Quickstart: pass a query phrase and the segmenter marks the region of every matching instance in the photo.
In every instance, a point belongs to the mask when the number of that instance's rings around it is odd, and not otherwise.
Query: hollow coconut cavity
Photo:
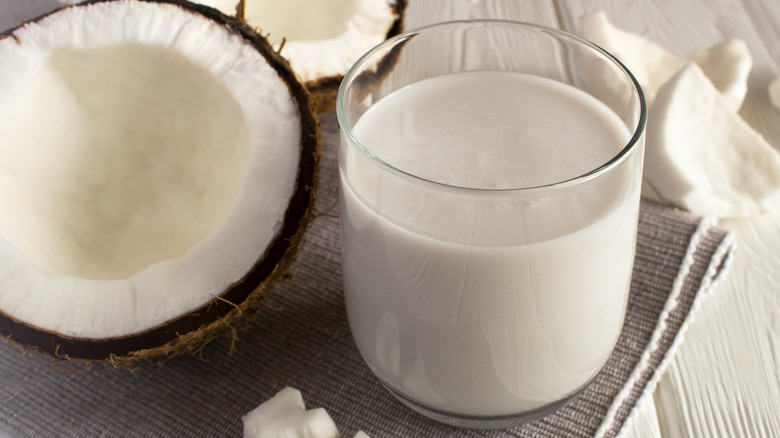
[[[249,27],[214,10],[176,0],[91,1],[54,12],[0,35],[0,222],[0,334],[14,342],[63,358],[122,362],[197,349],[269,293],[274,282],[283,276],[298,250],[313,204],[320,144],[318,130],[309,95],[281,57]]]
[[[256,28],[270,40],[274,46],[290,63],[314,98],[318,114],[324,113],[334,108],[339,85],[349,68],[366,52],[386,39],[400,33],[403,27],[403,14],[407,0],[196,0],[200,3],[214,7],[227,14],[234,14],[251,26]]]

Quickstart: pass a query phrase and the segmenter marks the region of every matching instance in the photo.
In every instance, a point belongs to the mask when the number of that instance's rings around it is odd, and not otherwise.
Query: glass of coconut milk
[[[589,384],[604,365],[617,342],[625,314],[635,248],[642,169],[646,108],[641,90],[630,72],[609,54],[586,41],[557,30],[517,22],[485,20],[443,23],[407,32],[376,47],[357,62],[345,78],[338,94],[337,115],[341,130],[339,155],[344,291],[349,324],[358,348],[373,373],[398,399],[420,413],[443,422],[470,428],[499,428],[533,420],[557,410]]]

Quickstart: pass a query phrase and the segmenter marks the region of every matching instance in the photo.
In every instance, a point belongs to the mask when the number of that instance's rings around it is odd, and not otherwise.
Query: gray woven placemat
[[[642,203],[636,259],[627,318],[617,349],[595,381],[574,401],[552,416],[519,428],[499,431],[469,431],[439,425],[408,410],[383,389],[362,361],[348,329],[341,290],[336,161],[337,126],[332,112],[322,122],[325,150],[318,204],[319,215],[306,237],[305,247],[293,268],[293,278],[282,284],[246,330],[238,332],[233,355],[229,354],[233,338],[218,339],[203,351],[202,357],[175,357],[160,367],[144,364],[133,373],[99,366],[87,371],[68,371],[69,365],[35,354],[24,355],[18,347],[0,344],[0,427],[18,438],[64,436],[70,437],[123,436],[154,437],[234,437],[242,435],[241,416],[288,385],[301,389],[308,407],[325,407],[346,438],[362,428],[373,438],[465,436],[505,437],[590,437],[600,428],[604,436],[615,436],[638,399],[652,389],[662,364],[679,340],[680,330],[698,301],[704,298],[730,256],[731,240],[725,232],[696,217],[646,200]]]

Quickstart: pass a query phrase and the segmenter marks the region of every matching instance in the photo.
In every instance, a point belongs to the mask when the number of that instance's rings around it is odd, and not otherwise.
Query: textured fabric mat
[[[241,436],[241,416],[288,385],[301,389],[308,407],[325,407],[346,438],[362,428],[372,437],[531,437],[589,437],[597,433],[615,437],[638,399],[653,389],[661,367],[680,338],[680,330],[698,301],[704,298],[729,258],[731,246],[729,235],[705,220],[649,201],[642,201],[636,259],[626,321],[616,349],[605,368],[582,394],[561,410],[537,422],[509,430],[493,431],[458,430],[423,418],[399,403],[379,384],[362,361],[348,329],[341,290],[338,219],[337,215],[336,122],[332,113],[324,118],[322,128],[325,142],[318,216],[308,234],[304,248],[293,268],[293,278],[282,284],[246,330],[238,331],[234,354],[229,354],[233,338],[222,338],[210,344],[200,357],[176,357],[159,366],[143,364],[133,373],[97,365],[88,371],[67,371],[74,367],[37,354],[26,354],[11,344],[0,345],[0,430],[5,429],[14,437],[93,436],[192,437]]]
[[[681,330],[728,262],[732,245],[729,235],[708,221],[647,201],[642,202],[636,258],[626,321],[616,350],[594,382],[575,400],[556,413],[537,422],[509,430],[491,431],[458,430],[423,418],[400,404],[379,384],[362,361],[348,329],[341,290],[336,159],[337,127],[332,113],[323,119],[324,152],[317,218],[307,236],[305,247],[292,269],[293,278],[280,285],[246,330],[239,331],[236,338],[220,338],[208,346],[200,357],[178,356],[159,366],[144,363],[134,372],[99,366],[86,370],[36,354],[25,354],[21,349],[0,340],[0,438],[6,433],[13,437],[241,437],[241,416],[288,385],[301,389],[308,407],[325,407],[346,438],[362,428],[372,437],[563,437],[616,436],[639,399],[651,393],[660,373],[681,338]],[[58,5],[58,0],[0,0],[0,30]]]

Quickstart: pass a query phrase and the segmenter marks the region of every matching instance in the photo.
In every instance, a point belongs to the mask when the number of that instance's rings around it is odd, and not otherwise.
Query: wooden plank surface
[[[537,0],[529,1],[507,0],[409,0],[409,7],[406,17],[406,28],[412,28],[441,21],[486,18],[495,18],[525,21],[553,27],[560,27],[553,0]]]

